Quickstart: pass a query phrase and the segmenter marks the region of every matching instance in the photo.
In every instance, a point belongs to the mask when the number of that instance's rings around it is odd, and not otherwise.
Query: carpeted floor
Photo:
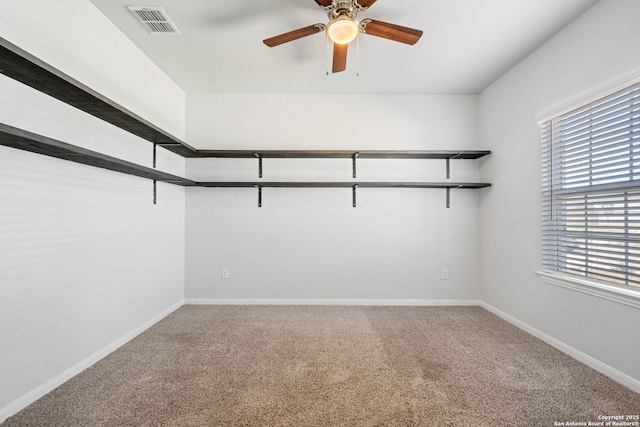
[[[640,396],[479,307],[356,307],[334,306],[184,306],[115,352],[3,423],[1,427],[56,426],[474,426],[554,426],[554,422],[596,422],[599,415],[639,414]]]

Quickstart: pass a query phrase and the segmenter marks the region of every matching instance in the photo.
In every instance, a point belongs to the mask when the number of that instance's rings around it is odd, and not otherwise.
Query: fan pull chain
[[[360,42],[359,44],[360,36],[359,34],[356,38],[356,76],[359,77],[360,57],[360,53],[359,55],[360,49],[359,50]]]
[[[329,72],[330,62],[331,61],[330,56],[331,56],[330,49],[330,45],[329,38],[327,37],[325,37],[326,41],[326,76],[329,76]]]

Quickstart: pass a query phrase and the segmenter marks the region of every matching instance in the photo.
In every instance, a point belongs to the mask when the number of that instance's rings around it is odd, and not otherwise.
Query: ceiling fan
[[[355,39],[359,33],[367,34],[411,45],[415,44],[422,36],[423,31],[371,19],[365,19],[360,22],[356,21],[357,14],[366,10],[374,4],[377,0],[314,0],[317,4],[328,12],[329,23],[325,24],[320,23],[301,28],[269,38],[263,41],[267,46],[272,47],[302,38],[325,30],[328,38],[333,42],[333,61],[332,72],[337,73],[345,70],[349,43]]]

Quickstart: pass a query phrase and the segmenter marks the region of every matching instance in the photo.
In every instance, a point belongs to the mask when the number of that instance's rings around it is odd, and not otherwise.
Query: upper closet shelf
[[[258,177],[263,178],[263,166],[262,162],[264,158],[277,158],[281,159],[294,158],[352,158],[352,177],[356,179],[356,159],[441,159],[446,161],[446,178],[450,179],[450,160],[459,159],[478,159],[492,152],[485,150],[359,150],[261,150],[200,150],[192,157],[211,158],[258,158]]]
[[[488,151],[463,150],[427,151],[417,151],[405,150],[401,151],[383,150],[342,151],[318,150],[197,150],[118,104],[4,39],[0,37],[0,73],[86,112],[124,130],[184,157],[192,158],[209,157],[244,158],[351,158],[356,157],[360,158],[433,159],[476,159],[491,153]]]
[[[188,158],[193,149],[183,142],[118,104],[93,90],[85,85],[21,49],[4,39],[0,38],[0,73],[42,92],[131,133]]]
[[[482,150],[359,150],[250,150],[199,150],[196,157],[237,158],[353,158],[354,156],[361,159],[476,159],[490,154],[490,151]]]
[[[195,182],[187,179],[110,156],[63,142],[4,124],[0,123],[0,145],[19,149],[88,165],[167,183],[184,186],[195,186]]]

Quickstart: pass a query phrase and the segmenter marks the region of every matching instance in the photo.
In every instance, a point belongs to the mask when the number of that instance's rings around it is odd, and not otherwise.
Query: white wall
[[[158,205],[153,205],[152,181],[0,146],[0,314],[0,421],[71,376],[178,306],[184,299],[184,188],[158,182]],[[0,5],[0,36],[33,53],[46,52],[46,59],[76,78],[92,71],[88,67],[99,67],[96,57],[103,54],[106,62],[115,60],[94,45],[94,59],[88,58],[82,44],[94,38],[119,45],[117,29],[104,24],[105,17],[89,13],[88,2],[24,2],[2,1]],[[4,76],[0,76],[0,122],[147,166],[152,164],[152,144]],[[107,96],[127,93],[131,99],[144,98],[145,89],[133,91],[116,71],[103,64],[106,68],[92,76],[91,86],[104,90]],[[129,77],[155,82],[155,93],[179,102],[174,86],[160,84],[165,78],[158,71],[143,67],[129,69]],[[147,104],[147,117],[179,134],[184,117],[167,117],[173,114],[160,103],[156,111]],[[50,22],[37,26],[45,17],[59,18],[55,7],[79,6],[78,14],[70,13],[65,19],[81,23],[58,22],[59,28],[78,30],[62,40]],[[159,149],[158,167],[170,173],[184,174],[184,159]],[[121,45],[121,61],[127,61],[138,53]],[[94,32],[85,38],[79,33],[90,29]],[[117,60],[113,67],[131,66]]]
[[[204,149],[253,149],[266,147],[272,149],[326,149],[330,150],[351,149],[457,149],[477,146],[476,135],[476,102],[473,96],[379,95],[321,94],[189,94],[187,98],[187,135],[190,143]]]
[[[494,152],[482,168],[482,179],[494,182],[492,190],[486,193],[481,207],[481,247],[482,299],[491,305],[566,344],[639,381],[640,377],[638,326],[640,322],[640,310],[541,282],[534,272],[541,268],[540,169],[540,138],[535,116],[549,108],[586,93],[640,69],[640,57],[637,53],[640,40],[640,3],[636,0],[607,0],[600,2],[483,92],[480,96],[480,132],[482,144]]]
[[[224,189],[195,188],[187,190],[186,225],[187,234],[186,299],[271,299],[298,300],[302,299],[467,300],[477,298],[478,208],[479,192],[472,190],[452,190],[452,209],[445,209],[445,190],[411,189],[358,189],[356,209],[351,206],[351,189],[263,189],[263,208],[257,208],[257,189]],[[194,144],[217,142],[223,147],[259,148],[265,145],[291,149],[478,149],[476,120],[477,100],[475,96],[241,95],[188,95],[188,138]],[[264,181],[351,181],[351,159],[264,159]],[[445,162],[429,160],[375,160],[359,159],[358,164],[358,181],[445,181]],[[199,159],[187,161],[188,177],[198,180],[257,180],[257,160]],[[452,180],[476,180],[478,162],[471,160],[452,161]],[[220,279],[221,267],[230,268],[230,279]],[[331,114],[337,100],[345,116]],[[443,268],[449,268],[450,280],[439,279]]]
[[[153,206],[150,181],[0,146],[0,236],[0,340],[2,347],[0,354],[0,417],[13,411],[12,401],[20,409],[24,397],[35,389],[65,377],[65,372],[182,301],[184,289],[184,189],[159,183],[159,204]]]

